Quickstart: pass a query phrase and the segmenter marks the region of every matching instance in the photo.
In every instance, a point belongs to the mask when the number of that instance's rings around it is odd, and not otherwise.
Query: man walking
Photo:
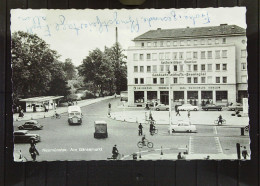
[[[108,114],[110,117],[111,107],[111,103],[109,103],[108,106]]]
[[[143,134],[143,130],[142,132],[143,127],[141,123],[140,123],[138,127],[139,129],[139,136],[142,136]]]
[[[190,118],[190,110],[188,110],[188,118]]]
[[[243,155],[244,159],[247,159],[247,156],[249,156],[247,150],[246,151],[246,146],[244,146],[244,148],[242,152],[242,157]]]
[[[181,116],[180,113],[179,109],[177,108],[176,112],[176,116],[179,116],[177,115]]]

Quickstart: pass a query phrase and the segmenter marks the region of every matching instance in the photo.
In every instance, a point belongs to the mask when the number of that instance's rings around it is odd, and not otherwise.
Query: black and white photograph
[[[131,10],[121,9],[49,10],[15,9],[11,10],[11,41],[13,121],[14,162],[38,161],[125,160],[250,160],[250,121],[248,113],[250,95],[248,93],[246,18],[246,7],[235,7],[234,8],[174,9],[137,9]]]

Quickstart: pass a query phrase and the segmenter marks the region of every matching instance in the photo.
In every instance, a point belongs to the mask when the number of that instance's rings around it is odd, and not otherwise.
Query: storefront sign
[[[172,85],[171,88],[171,89],[178,90],[217,90],[224,89],[219,86],[176,86]],[[135,86],[134,85],[133,90],[168,90],[169,88],[169,86]]]
[[[161,64],[164,65],[176,64],[189,63],[197,63],[197,61],[191,60],[177,61],[178,60],[174,61],[161,61]]]
[[[180,87],[181,90],[212,90],[221,89],[221,87],[217,86],[216,87],[214,86],[204,87],[206,86],[201,86],[199,87]]]
[[[153,88],[151,87],[146,86],[142,87],[133,87],[134,90],[151,90]]]
[[[170,76],[206,76],[206,72],[193,72],[191,73],[171,73]],[[153,73],[152,76],[157,76],[155,77],[160,76],[169,76],[169,74],[167,73]]]

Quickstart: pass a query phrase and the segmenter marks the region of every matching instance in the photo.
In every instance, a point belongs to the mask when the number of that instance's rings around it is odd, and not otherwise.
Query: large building
[[[244,28],[234,25],[221,24],[220,26],[202,27],[194,28],[164,29],[151,30],[133,39],[135,46],[129,47],[127,56],[128,82],[128,98],[129,106],[142,106],[148,102],[156,102],[165,104],[169,104],[169,86],[171,91],[170,95],[173,105],[176,104],[190,103],[194,105],[202,105],[208,103],[212,103],[222,105],[229,103],[242,102],[242,98],[247,98],[247,53],[246,48],[247,44],[246,31]]]

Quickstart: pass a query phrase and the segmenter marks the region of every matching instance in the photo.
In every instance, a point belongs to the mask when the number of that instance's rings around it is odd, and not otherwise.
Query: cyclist
[[[145,134],[142,138],[142,142],[143,146],[145,146],[145,142],[148,141],[145,136]]]
[[[155,130],[155,126],[153,121],[151,121],[150,124],[150,134],[152,135],[153,134]]]
[[[218,125],[221,124],[222,126],[223,119],[221,115],[219,115],[218,120]]]
[[[55,111],[54,115],[57,119],[59,116],[59,115],[55,109]]]
[[[117,158],[119,153],[117,148],[117,144],[116,146],[115,144],[112,150],[112,158],[115,159]]]

